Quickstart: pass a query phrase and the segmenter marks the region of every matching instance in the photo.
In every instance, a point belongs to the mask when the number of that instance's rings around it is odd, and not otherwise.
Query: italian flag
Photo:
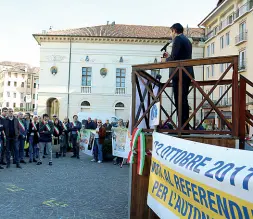
[[[139,175],[142,175],[143,173],[144,165],[145,161],[146,149],[146,143],[145,134],[142,132],[141,132],[139,137],[138,138],[138,157],[137,162],[138,160],[137,171]]]
[[[136,153],[135,150],[137,144],[138,138],[138,137],[140,134],[142,130],[143,129],[139,129],[138,128],[134,129],[134,130],[132,134],[132,137],[130,145],[130,151],[128,155],[128,163],[134,163],[134,153]]]

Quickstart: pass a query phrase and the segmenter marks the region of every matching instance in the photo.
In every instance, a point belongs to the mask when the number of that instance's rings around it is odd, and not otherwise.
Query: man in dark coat
[[[178,23],[176,23],[171,27],[173,42],[171,54],[172,55],[168,56],[168,53],[163,54],[166,59],[166,61],[170,61],[183,60],[192,59],[192,45],[190,41],[183,33],[184,29],[182,25]],[[179,104],[182,104],[182,118],[181,116],[182,125],[188,120],[189,116],[189,111],[188,96],[189,88],[191,81],[191,80],[188,75],[184,72],[183,71],[182,78],[182,103],[178,103],[178,98],[179,92],[178,94],[179,82],[179,71],[178,71],[173,78],[172,82],[173,84],[173,89],[176,108],[178,113]],[[185,68],[194,79],[194,73],[193,68],[194,67],[190,66],[189,67],[185,67]],[[170,76],[171,76],[175,69],[171,67],[170,72]],[[187,124],[185,128],[185,130],[189,130],[189,124]]]
[[[19,133],[20,133],[19,126],[17,118],[14,117],[12,108],[9,108],[8,113],[8,118],[3,121],[5,121],[5,125],[6,143],[6,152],[7,168],[10,168],[10,159],[11,153],[12,151],[13,160],[13,164],[17,164],[16,165],[17,168],[21,168],[20,164],[19,155],[18,141]]]

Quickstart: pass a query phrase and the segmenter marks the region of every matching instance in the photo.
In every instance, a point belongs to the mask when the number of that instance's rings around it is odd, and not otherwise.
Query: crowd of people
[[[65,157],[67,152],[71,144],[73,155],[70,157],[80,159],[79,152],[80,132],[81,128],[96,130],[95,139],[93,149],[93,157],[92,161],[95,162],[102,163],[103,159],[103,155],[102,150],[104,141],[112,129],[112,124],[107,120],[103,125],[101,120],[94,119],[93,121],[89,118],[80,122],[77,115],[73,115],[72,122],[67,118],[62,121],[54,114],[51,121],[48,114],[43,114],[41,117],[36,115],[31,116],[30,113],[25,113],[20,112],[15,115],[12,108],[3,108],[2,109],[0,120],[0,169],[4,169],[5,164],[6,168],[10,168],[12,162],[18,168],[22,168],[21,164],[27,164],[26,157],[28,157],[28,163],[36,163],[37,165],[41,165],[44,157],[45,159],[48,155],[48,164],[52,167],[53,153],[53,145],[60,145],[59,151],[56,152],[56,157]],[[119,164],[122,160],[117,157],[115,164]],[[123,126],[123,121],[119,119],[118,126]]]

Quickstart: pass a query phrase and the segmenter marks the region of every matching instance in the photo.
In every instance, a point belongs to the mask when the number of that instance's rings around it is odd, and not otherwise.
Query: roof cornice
[[[79,36],[59,35],[55,35],[37,34],[33,34],[34,39],[35,38],[39,45],[41,45],[41,42],[74,42],[93,43],[97,43],[118,44],[155,44],[153,45],[160,44],[164,44],[168,42],[168,40],[171,40],[171,38],[143,38],[120,37],[102,37],[96,36],[98,37],[86,36]],[[193,40],[199,42],[201,39],[201,37],[191,37]]]
[[[198,27],[202,27],[207,20],[215,13],[224,5],[230,0],[225,0],[225,1],[218,5],[216,6],[218,7],[216,7],[202,20],[198,25]]]

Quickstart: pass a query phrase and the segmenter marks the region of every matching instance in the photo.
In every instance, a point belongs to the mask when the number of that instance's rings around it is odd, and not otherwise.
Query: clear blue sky
[[[169,26],[176,22],[180,22],[185,26],[194,27],[215,7],[218,0],[94,0],[45,0],[41,1],[35,0],[0,0],[0,61],[6,60],[13,61],[26,62],[33,65],[39,66],[39,47],[32,36],[33,33],[41,33],[42,30],[47,30],[52,25],[54,30],[61,29],[77,28],[82,27],[96,25],[106,24],[106,21],[114,21],[119,24],[129,24],[150,25]]]

